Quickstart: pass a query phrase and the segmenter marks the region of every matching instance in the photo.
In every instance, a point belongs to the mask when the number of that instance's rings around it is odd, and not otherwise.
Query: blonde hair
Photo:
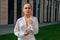
[[[32,5],[28,2],[27,2],[23,5],[27,4],[29,4],[31,7],[32,9]],[[24,7],[25,6],[23,6],[23,7]]]

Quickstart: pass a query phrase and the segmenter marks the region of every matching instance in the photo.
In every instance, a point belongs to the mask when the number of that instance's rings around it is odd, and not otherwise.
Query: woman
[[[34,36],[34,34],[37,34],[38,32],[38,22],[37,17],[35,17],[31,16],[32,8],[31,4],[30,3],[26,3],[25,5],[24,3],[23,10],[24,16],[18,19],[15,26],[14,30],[14,34],[18,37],[18,40],[36,40]]]

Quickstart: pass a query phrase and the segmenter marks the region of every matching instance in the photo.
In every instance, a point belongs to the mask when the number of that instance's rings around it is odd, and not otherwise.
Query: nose
[[[27,8],[27,11],[31,10]]]

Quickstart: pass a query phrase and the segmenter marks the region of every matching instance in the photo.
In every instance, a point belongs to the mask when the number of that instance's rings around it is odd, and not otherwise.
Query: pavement
[[[13,33],[14,28],[14,24],[10,24],[8,25],[0,25],[0,35],[11,33]],[[41,27],[53,24],[57,24],[57,22],[52,22],[54,23],[39,23],[39,27]]]
[[[13,33],[14,25],[12,24],[8,24],[10,25],[0,25],[0,35],[6,34],[9,33]]]

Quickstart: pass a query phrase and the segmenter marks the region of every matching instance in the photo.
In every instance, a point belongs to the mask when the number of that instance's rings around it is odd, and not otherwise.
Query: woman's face
[[[24,15],[30,15],[32,10],[32,8],[30,4],[25,4],[23,8],[23,11]]]

